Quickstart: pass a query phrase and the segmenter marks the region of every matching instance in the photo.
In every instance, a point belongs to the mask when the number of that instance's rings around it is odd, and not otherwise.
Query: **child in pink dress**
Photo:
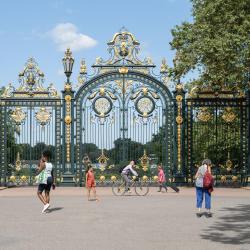
[[[161,192],[163,186],[163,189],[164,187],[167,193],[166,180],[165,175],[163,169],[161,165],[158,165],[158,180],[159,188],[158,192]]]
[[[88,165],[88,169],[86,175],[86,187],[88,191],[88,201],[90,201],[90,192],[92,188],[94,195],[94,200],[99,201],[99,200],[96,195],[96,188],[95,188],[96,186],[94,174],[93,167],[90,165],[89,167]]]

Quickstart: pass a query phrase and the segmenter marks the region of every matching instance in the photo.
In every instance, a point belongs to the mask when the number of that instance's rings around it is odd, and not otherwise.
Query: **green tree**
[[[192,12],[193,18],[193,22],[185,22],[180,25],[175,27],[172,31],[173,39],[171,43],[172,50],[176,50],[176,57],[174,67],[170,70],[170,74],[175,79],[182,77],[193,70],[198,72],[197,77],[190,82],[190,86],[199,85],[212,86],[214,90],[218,90],[223,86],[233,89],[238,88],[245,90],[249,76],[250,62],[250,4],[249,0],[219,0],[215,1],[207,0],[192,0],[193,8]]]
[[[146,150],[148,155],[154,154],[158,162],[164,162],[164,158],[166,153],[166,145],[165,141],[166,135],[166,126],[161,126],[163,127],[160,127],[158,132],[157,134],[153,134],[152,139],[151,141],[146,144]]]
[[[96,163],[97,162],[97,158],[100,156],[101,152],[101,151],[97,146],[96,144],[92,143],[84,143],[82,146],[83,150],[83,154],[82,159],[85,154],[88,155],[89,158],[92,163]]]
[[[118,139],[114,141],[114,148],[110,149],[108,152],[108,156],[110,159],[112,163],[121,165],[122,166],[126,165],[130,160],[138,160],[143,154],[143,144],[139,143],[140,142],[133,141],[129,138],[121,139],[123,138],[118,138]],[[123,154],[125,154],[125,159],[123,159]]]

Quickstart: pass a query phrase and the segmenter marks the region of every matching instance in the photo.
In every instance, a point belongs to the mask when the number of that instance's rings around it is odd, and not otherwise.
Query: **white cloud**
[[[49,35],[53,40],[56,45],[57,45],[59,50],[63,51],[67,48],[69,48],[73,51],[77,51],[83,49],[87,49],[96,46],[97,42],[97,41],[90,37],[86,35],[79,32],[77,27],[74,24],[70,23],[59,23],[61,24],[57,24],[49,33]]]

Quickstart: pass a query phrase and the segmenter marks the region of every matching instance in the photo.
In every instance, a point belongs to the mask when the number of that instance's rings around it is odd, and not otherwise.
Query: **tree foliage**
[[[192,0],[193,8],[192,12],[193,18],[193,22],[185,22],[180,25],[175,27],[172,31],[173,39],[171,43],[172,49],[176,50],[176,58],[174,66],[169,73],[176,79],[181,77],[192,71],[198,71],[198,76],[191,81],[191,85],[200,85],[211,86],[217,90],[223,86],[232,89],[238,88],[245,89],[248,81],[250,68],[250,4],[249,0],[219,0],[215,1],[207,0]]]

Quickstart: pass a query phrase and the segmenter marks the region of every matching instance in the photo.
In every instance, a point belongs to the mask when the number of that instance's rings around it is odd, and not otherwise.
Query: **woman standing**
[[[92,188],[94,195],[94,199],[95,201],[99,201],[99,200],[96,195],[96,188],[95,188],[96,186],[94,174],[93,167],[90,165],[89,165],[87,170],[86,177],[86,187],[88,191],[88,201],[90,201],[90,193]]]
[[[201,210],[204,197],[205,195],[205,207],[206,211],[205,215],[207,218],[212,217],[212,215],[210,211],[211,209],[211,198],[212,186],[208,188],[206,187],[204,187],[204,178],[207,174],[211,176],[211,160],[207,159],[206,159],[202,161],[202,166],[199,167],[195,176],[196,182],[195,181],[196,189],[196,195],[197,203],[196,205],[198,209],[197,216],[197,217],[201,217],[202,215]]]

